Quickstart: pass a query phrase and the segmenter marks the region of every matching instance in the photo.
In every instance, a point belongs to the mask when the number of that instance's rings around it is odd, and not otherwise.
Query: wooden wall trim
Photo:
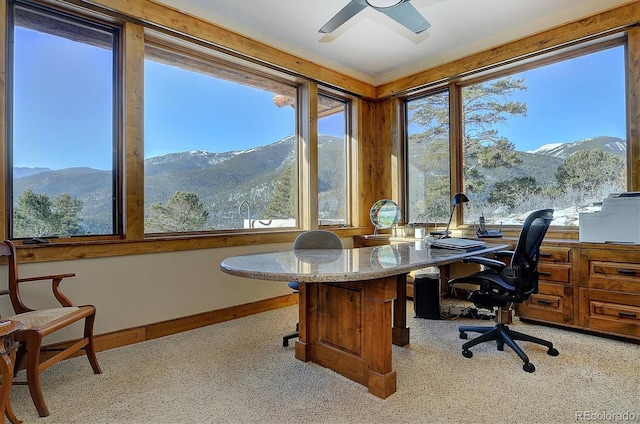
[[[0,240],[4,240],[8,238],[8,216],[5,199],[8,199],[8,192],[9,188],[7,183],[8,179],[5,176],[8,171],[7,160],[7,145],[8,133],[7,124],[8,120],[7,113],[7,58],[8,52],[5,51],[0,57],[0,156],[0,172],[6,173],[0,179],[0,219]],[[8,46],[7,31],[7,2],[3,0],[0,4],[0,46]]]
[[[297,155],[299,175],[298,197],[299,201],[298,207],[299,225],[307,229],[317,228],[318,222],[318,180],[310,176],[318,174],[318,84],[309,83],[302,85],[299,91],[300,99],[298,100],[300,105],[299,112],[299,139]]]
[[[358,221],[353,224],[362,227],[373,228],[369,215],[369,211],[374,202],[381,198],[383,191],[382,185],[386,185],[388,181],[383,181],[384,168],[388,165],[383,160],[389,156],[386,151],[382,153],[385,135],[379,131],[378,122],[377,104],[366,100],[359,100],[357,107],[356,133],[357,137],[357,174],[357,184],[352,203],[357,204],[357,210],[354,210],[354,215]],[[364,234],[371,233],[368,229]],[[365,119],[369,117],[374,119]]]
[[[629,30],[628,44],[627,89],[627,108],[629,127],[627,138],[627,156],[628,160],[627,171],[628,186],[630,191],[640,191],[640,27],[635,27]]]
[[[119,174],[125,176],[122,193],[125,199],[124,206],[124,233],[128,239],[144,239],[144,183],[144,151],[144,31],[141,26],[131,23],[126,23],[124,27],[123,45],[124,87],[124,117],[124,141],[120,147],[124,152],[124,171]]]
[[[255,40],[220,27],[203,19],[154,2],[150,0],[81,0],[82,3],[103,8],[119,14],[123,14],[151,26],[158,27],[184,35],[197,38],[241,55],[274,65],[281,69],[286,69],[319,82],[327,84],[367,98],[373,98],[376,94],[373,86],[344,74],[323,67],[310,61],[297,57]]]
[[[155,238],[149,238],[142,240],[104,240],[63,242],[47,245],[17,245],[17,252],[19,263],[29,263],[123,256],[204,249],[222,248],[244,246],[257,246],[265,244],[290,243],[303,231],[299,229],[245,233],[209,234],[199,235],[188,234]],[[350,237],[354,235],[371,233],[371,224],[368,217],[368,208],[365,213],[370,227],[355,228],[327,228],[342,238]]]
[[[467,57],[437,66],[377,87],[376,92],[376,98],[381,99],[441,81],[445,82],[458,75],[500,64],[513,59],[602,33],[614,29],[636,24],[640,21],[640,0],[582,19],[506,43],[474,54]]]
[[[403,100],[396,98],[389,100],[387,108],[389,113],[387,125],[391,142],[390,143],[390,161],[391,197],[399,205],[403,205],[402,199],[405,199],[406,191],[404,174],[403,170],[406,169],[404,147],[404,143],[405,133],[404,135],[405,124],[403,116]],[[408,224],[403,218],[400,222]],[[406,219],[406,213],[403,214]]]

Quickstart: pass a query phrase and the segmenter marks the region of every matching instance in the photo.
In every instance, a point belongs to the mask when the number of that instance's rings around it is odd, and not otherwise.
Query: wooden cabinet
[[[516,313],[523,321],[551,324],[629,339],[640,340],[640,246],[636,245],[582,243],[576,240],[545,240],[542,245],[538,270],[540,274],[538,293],[533,295],[525,302],[516,306]],[[354,246],[359,247],[386,244],[390,242],[389,236],[379,235],[354,237]]]
[[[578,293],[579,299],[579,325],[590,330],[602,331],[611,334],[640,339],[640,247],[636,246],[623,247],[609,245],[605,248],[581,248],[579,264],[580,270]]]
[[[540,273],[538,293],[531,296],[529,300],[517,307],[517,313],[521,320],[554,324],[631,339],[640,340],[640,246],[629,246],[614,244],[581,243],[576,241],[545,241],[541,249],[541,256],[538,268]]]
[[[575,284],[573,261],[574,253],[574,248],[570,247],[542,245],[540,255],[540,261],[538,266],[539,276],[539,286],[538,293],[531,295],[527,301],[517,306],[517,314],[521,317],[552,323],[573,325],[575,320],[574,314],[575,310],[574,300]]]

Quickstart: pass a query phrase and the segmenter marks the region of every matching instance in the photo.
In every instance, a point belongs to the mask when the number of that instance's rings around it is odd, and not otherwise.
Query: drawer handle
[[[625,275],[636,275],[636,271],[635,270],[627,269],[619,269],[616,271],[620,274]]]
[[[551,276],[551,272],[545,272],[539,271],[539,273],[538,271],[539,275],[546,276]]]
[[[638,316],[634,313],[626,312],[619,311],[618,314],[621,318],[635,318]]]
[[[549,300],[543,299],[536,299],[536,303],[544,305],[550,305],[553,303]]]
[[[542,257],[550,257],[553,255],[550,253],[539,252],[539,256]]]

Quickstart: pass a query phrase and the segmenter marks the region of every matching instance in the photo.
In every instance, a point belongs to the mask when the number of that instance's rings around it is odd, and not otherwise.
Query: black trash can
[[[414,307],[415,317],[429,319],[441,319],[440,293],[439,286],[440,285],[439,276],[430,274],[415,275],[413,291],[414,295]]]

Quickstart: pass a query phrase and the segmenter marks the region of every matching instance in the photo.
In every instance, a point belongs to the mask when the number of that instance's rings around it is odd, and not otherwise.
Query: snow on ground
[[[563,209],[558,209],[554,211],[554,217],[552,225],[557,226],[578,226],[579,222],[579,213],[600,211],[601,205],[596,206],[591,206],[579,208],[573,206]],[[499,222],[503,225],[521,225],[529,214],[535,210],[531,210],[517,214],[511,214],[503,217],[501,216],[494,216],[492,220],[497,223]]]

